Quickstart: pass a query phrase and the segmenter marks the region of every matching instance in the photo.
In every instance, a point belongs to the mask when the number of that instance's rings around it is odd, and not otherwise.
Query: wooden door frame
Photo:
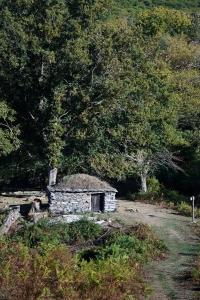
[[[103,213],[105,210],[105,193],[92,193],[91,195],[91,212],[96,212],[92,210],[93,209],[92,202],[92,196],[96,195],[100,195],[100,210],[99,211]]]

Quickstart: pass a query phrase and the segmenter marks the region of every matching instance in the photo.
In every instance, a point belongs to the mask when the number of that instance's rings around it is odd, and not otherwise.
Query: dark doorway
[[[92,194],[91,197],[91,210],[94,212],[100,212],[98,211],[103,212],[104,210],[104,194]]]

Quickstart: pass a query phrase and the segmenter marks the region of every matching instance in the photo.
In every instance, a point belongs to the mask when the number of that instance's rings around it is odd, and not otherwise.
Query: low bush
[[[163,240],[158,239],[157,237],[149,226],[144,224],[139,224],[133,227],[135,229],[133,230],[134,234],[138,239],[143,240],[147,243],[151,244],[154,249],[152,254],[150,255],[157,255],[162,252],[167,250],[166,246]]]
[[[147,181],[148,191],[146,192],[131,193],[127,193],[126,198],[127,199],[133,201],[142,201],[153,204],[160,204],[164,203],[166,207],[168,204],[169,203],[175,207],[179,204],[184,203],[182,202],[186,203],[188,200],[188,198],[177,191],[175,190],[171,190],[167,189],[161,184],[159,182],[155,177],[149,177]]]
[[[176,211],[185,216],[192,216],[192,207],[191,203],[186,196],[185,196],[174,190],[171,190],[163,189],[156,180],[151,179],[152,181],[151,185],[151,189],[146,193],[141,192],[136,194],[128,194],[129,200],[135,200],[144,201],[148,203],[154,204],[158,204],[159,206],[176,210]],[[196,218],[200,218],[200,208],[195,208],[195,216]]]
[[[121,234],[115,238],[115,241],[111,243],[101,250],[98,258],[103,259],[107,259],[111,257],[115,259],[127,259],[131,258],[134,259],[139,262],[146,262],[149,257],[151,249],[151,245],[147,243],[136,238],[136,237],[123,234]]]
[[[167,250],[165,245],[163,241],[159,240],[152,232],[149,226],[141,224],[131,227],[127,228],[121,233],[116,232],[110,235],[102,246],[96,249],[86,250],[79,252],[78,256],[80,260],[84,259],[88,261],[92,260],[103,260],[111,258],[114,259],[133,259],[141,263],[147,262],[151,258],[157,257]]]
[[[154,177],[149,177],[147,180],[148,192],[155,195],[160,195],[163,188],[163,187],[160,183],[158,179]]]
[[[149,203],[155,203],[160,202],[161,196],[160,194],[149,192],[140,192],[133,194],[129,194],[127,195],[127,199],[133,201],[140,201],[144,202],[142,201]]]
[[[191,216],[192,214],[192,208],[190,203],[190,205],[186,202],[181,201],[183,202],[179,203],[178,204],[176,207],[177,211],[181,213],[182,215]]]
[[[163,243],[157,239],[148,226],[139,224],[131,227],[123,227],[120,231],[115,229],[102,232],[102,230],[100,226],[86,220],[83,220],[69,224],[53,224],[48,222],[48,220],[44,220],[34,225],[27,225],[16,234],[10,237],[0,239],[0,299],[13,300],[44,300],[49,299],[54,300],[84,300],[88,299],[93,300],[108,300],[140,299],[147,295],[149,289],[143,280],[141,274],[141,268],[144,263],[156,256],[158,256],[166,249]],[[83,241],[90,241],[92,238],[93,242],[85,251],[84,247],[88,243],[76,244],[77,249],[84,249],[74,253],[74,246],[71,244]]]
[[[83,299],[99,300],[108,299],[112,300],[119,299],[138,299],[147,292],[146,286],[142,280],[140,274],[140,268],[138,263],[132,260],[128,261],[119,258],[116,260],[111,257],[104,260],[91,260],[90,262],[82,261],[77,262],[65,245],[59,245],[52,247],[48,246],[42,254],[37,247],[33,249],[20,242],[14,242],[0,241],[0,287],[1,285],[0,296],[1,299],[14,300],[20,299],[24,300],[49,299],[68,299],[72,300]]]
[[[75,222],[71,223],[68,227],[69,241],[71,242],[82,241],[86,241],[91,240],[96,238],[100,235],[102,231],[102,227],[99,225],[94,223],[94,222],[86,220],[87,219],[82,219],[82,220]]]
[[[20,240],[30,247],[34,247],[40,244],[54,244],[56,245],[62,243],[73,243],[85,241],[96,238],[100,234],[102,230],[101,226],[85,219],[69,224],[64,224],[60,223],[56,224],[54,223],[50,223],[48,219],[44,219],[35,224],[25,222],[22,227],[13,237],[15,240]]]
[[[185,202],[189,199],[188,198],[181,194],[177,191],[173,190],[164,189],[163,193],[164,195],[164,199],[168,201],[170,201],[176,204],[183,202]]]
[[[178,203],[175,207],[175,211],[176,210],[181,214],[186,216],[190,216],[191,217],[193,212],[191,203],[187,202],[180,202],[182,203]],[[195,208],[195,217],[198,218],[200,217],[200,210],[199,208]]]
[[[138,224],[138,225],[127,228],[124,233],[114,235],[109,242],[104,252],[109,254],[109,250],[112,254],[112,250],[115,250],[115,256],[117,252],[123,256],[123,255],[131,257],[136,259],[137,261],[144,262],[148,261],[150,259],[160,255],[162,252],[166,251],[166,247],[163,241],[159,240],[152,231],[148,225]]]

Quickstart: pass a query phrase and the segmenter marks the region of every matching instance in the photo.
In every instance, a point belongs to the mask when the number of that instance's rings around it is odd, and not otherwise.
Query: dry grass
[[[64,188],[74,190],[100,190],[111,191],[115,190],[107,183],[108,182],[102,181],[98,178],[94,176],[86,175],[88,174],[76,174],[72,175],[64,177],[60,183],[55,186],[59,188]]]

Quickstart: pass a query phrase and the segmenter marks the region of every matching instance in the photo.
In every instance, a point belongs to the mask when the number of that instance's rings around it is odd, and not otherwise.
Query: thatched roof
[[[68,176],[67,176],[62,179],[62,181],[55,185],[47,188],[50,191],[56,191],[77,192],[104,192],[108,191],[113,192],[117,192],[117,190],[112,187],[106,182],[101,180],[94,176],[92,176],[85,174],[76,174]]]

